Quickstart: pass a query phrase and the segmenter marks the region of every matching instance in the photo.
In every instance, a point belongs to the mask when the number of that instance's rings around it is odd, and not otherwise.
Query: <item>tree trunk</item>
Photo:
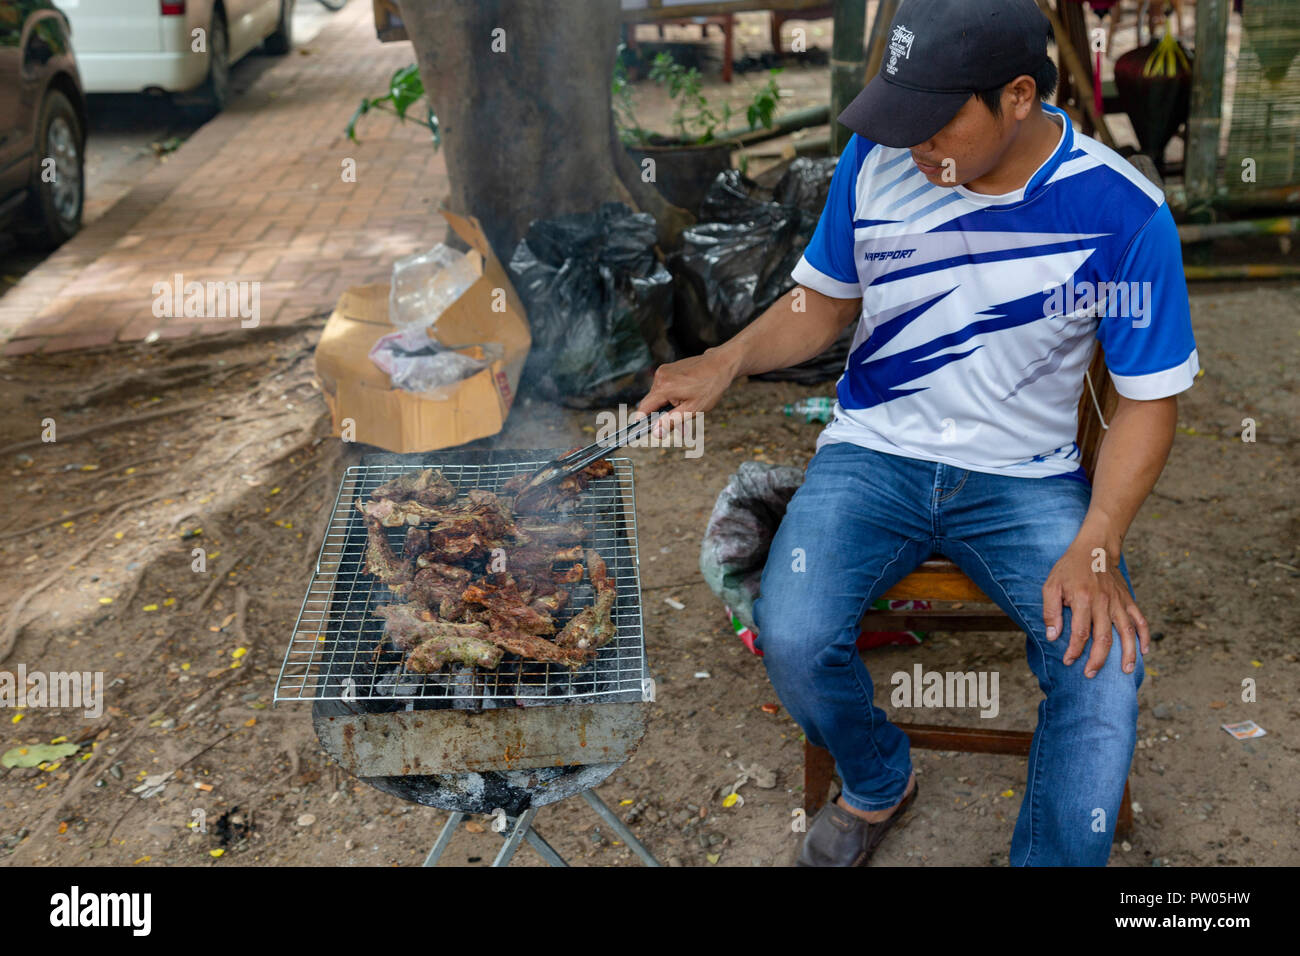
[[[532,220],[594,210],[603,201],[622,201],[655,217],[662,246],[675,245],[677,234],[693,220],[688,213],[666,202],[651,184],[641,182],[638,165],[625,153],[614,130],[611,106],[611,77],[619,34],[619,1],[613,0],[400,0],[404,25],[414,47],[426,96],[438,118],[450,181],[449,207],[478,217],[498,257],[505,263]]]

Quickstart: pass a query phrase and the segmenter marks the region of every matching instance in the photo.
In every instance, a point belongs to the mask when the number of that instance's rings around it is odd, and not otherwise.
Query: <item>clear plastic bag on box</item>
[[[398,259],[393,265],[389,304],[390,322],[400,329],[422,329],[434,325],[439,317],[478,277],[476,269],[465,254],[438,243],[430,250]]]
[[[410,392],[426,392],[457,383],[476,373],[504,355],[504,348],[492,342],[470,348],[481,353],[481,358],[466,354],[464,349],[450,349],[431,339],[421,327],[382,336],[371,349],[369,356],[376,366],[388,374],[394,386]]]

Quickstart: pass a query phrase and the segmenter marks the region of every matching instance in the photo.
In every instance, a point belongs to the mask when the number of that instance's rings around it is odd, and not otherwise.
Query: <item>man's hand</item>
[[[1136,635],[1140,636],[1142,654],[1149,653],[1149,629],[1118,569],[1124,539],[1141,504],[1154,487],[1172,446],[1177,418],[1177,402],[1174,396],[1153,400],[1136,400],[1120,396],[1100,448],[1088,512],[1073,543],[1054,567],[1043,587],[1044,618],[1049,642],[1060,637],[1063,603],[1072,609],[1072,627],[1064,662],[1067,666],[1079,658],[1091,632],[1094,644],[1085,667],[1085,676],[1091,678],[1103,667],[1112,646],[1111,624],[1120,634],[1123,649],[1122,670],[1131,674],[1136,666]]]
[[[638,418],[669,405],[673,410],[656,422],[655,433],[662,437],[678,426],[684,415],[712,410],[736,377],[762,373],[795,365],[821,354],[862,311],[862,299],[837,299],[798,285],[728,341],[699,355],[657,368],[651,390],[639,404],[636,411]]]
[[[1092,679],[1105,663],[1112,646],[1112,624],[1119,633],[1122,646],[1122,670],[1131,674],[1136,666],[1136,649],[1139,636],[1143,655],[1149,652],[1149,631],[1147,622],[1139,610],[1117,565],[1118,554],[1113,561],[1108,551],[1094,556],[1094,549],[1076,540],[1053,568],[1043,587],[1044,619],[1047,629],[1047,639],[1052,642],[1060,636],[1062,624],[1062,605],[1069,606],[1072,612],[1072,627],[1063,662],[1068,666],[1080,657],[1091,632],[1093,643],[1085,668],[1085,676]],[[1099,565],[1106,570],[1093,570]]]
[[[657,367],[651,389],[635,410],[640,415],[646,415],[667,405],[673,410],[654,426],[656,433],[662,435],[670,433],[684,415],[696,412],[706,412],[715,407],[736,376],[736,362],[720,349],[710,349],[702,354]]]

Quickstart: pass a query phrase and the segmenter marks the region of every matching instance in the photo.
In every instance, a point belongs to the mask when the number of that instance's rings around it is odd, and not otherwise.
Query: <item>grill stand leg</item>
[[[503,846],[491,866],[496,867],[503,867],[508,866],[516,851],[530,829],[532,821],[538,812],[537,808],[530,808],[518,817]]]
[[[598,815],[613,829],[647,866],[658,867],[662,865],[635,836],[622,820],[618,818],[593,790],[582,790],[581,795]]]
[[[508,834],[503,834],[505,843],[491,865],[496,868],[508,866],[521,843],[526,840],[548,864],[554,867],[568,867],[567,861],[531,826],[539,808],[531,808],[515,819]],[[627,827],[592,790],[584,790],[581,795],[593,809],[647,866],[658,867],[663,866]],[[423,865],[432,866],[437,864],[457,828],[468,814],[457,811],[451,813]]]
[[[535,851],[552,867],[568,867],[567,861],[553,848],[547,842],[535,829],[530,827],[527,832],[526,838]]]
[[[451,813],[422,866],[429,867],[435,866],[449,843],[456,829],[464,818],[466,814],[460,811],[456,811]]]

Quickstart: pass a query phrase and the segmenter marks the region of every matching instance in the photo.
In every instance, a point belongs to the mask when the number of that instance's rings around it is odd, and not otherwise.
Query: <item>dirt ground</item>
[[[382,865],[420,863],[446,815],[399,801],[343,774],[319,750],[306,704],[271,706],[274,685],[342,470],[368,449],[329,438],[323,402],[309,380],[316,325],[259,330],[213,339],[7,361],[0,370],[0,461],[10,490],[0,515],[0,651],[16,638],[5,669],[104,671],[108,707],[98,721],[66,709],[5,709],[0,751],[67,738],[81,750],[45,768],[0,770],[0,858],[9,864]],[[1300,864],[1300,674],[1295,637],[1300,621],[1300,523],[1296,495],[1300,287],[1260,284],[1194,288],[1193,313],[1205,374],[1183,401],[1172,463],[1130,535],[1128,556],[1142,606],[1159,638],[1149,659],[1132,780],[1136,833],[1111,856],[1114,865]],[[699,538],[720,488],[745,459],[805,464],[818,429],[783,417],[782,404],[831,389],[743,381],[705,421],[704,456],[686,461],[679,450],[634,448],[646,641],[658,693],[648,734],[634,758],[598,790],[664,862],[685,865],[776,865],[791,863],[799,848],[790,813],[801,804],[801,731],[781,709],[757,659],[737,639],[697,569]],[[1024,782],[1024,759],[917,751],[923,797],[878,853],[873,865],[1004,865]],[[1039,697],[1018,635],[935,635],[920,647],[872,651],[878,703],[890,713],[888,674],[917,664],[936,670],[998,669],[1003,705],[990,727],[1029,729]],[[581,800],[543,808],[536,826],[572,863],[638,865]],[[521,401],[496,447],[569,447],[589,437],[595,414]],[[487,865],[501,841],[473,820],[452,840],[446,863]],[[723,807],[722,790],[755,763],[776,772],[776,788],[742,787],[743,805]],[[1218,725],[1250,718],[1268,731],[1264,738],[1236,741]],[[972,723],[972,712],[944,711],[929,722]],[[132,790],[159,773],[162,792],[143,796]],[[206,548],[207,572],[191,570],[194,547]],[[1241,701],[1245,678],[1258,682],[1257,703]],[[39,441],[45,418],[55,419],[57,442]],[[1257,442],[1240,440],[1245,418],[1257,422]],[[543,865],[532,849],[522,849],[515,865]],[[188,826],[205,812],[208,832]]]

